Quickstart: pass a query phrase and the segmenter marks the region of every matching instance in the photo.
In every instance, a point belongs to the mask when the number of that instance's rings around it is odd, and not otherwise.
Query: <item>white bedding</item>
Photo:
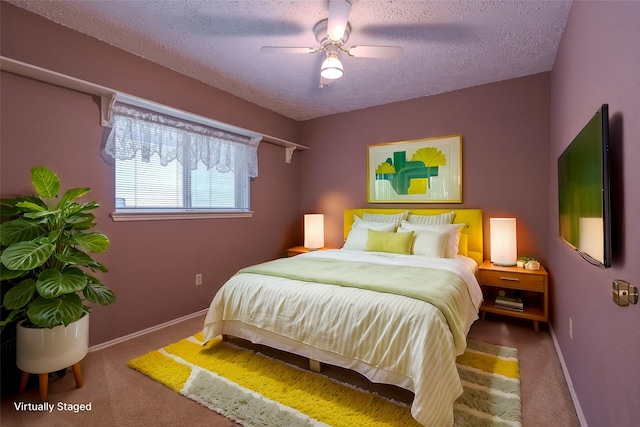
[[[444,426],[453,424],[453,402],[463,392],[455,364],[455,357],[465,351],[466,342],[456,343],[444,317],[437,308],[426,302],[403,296],[348,287],[294,280],[271,276],[243,273],[232,277],[215,296],[206,317],[204,326],[205,340],[224,334],[235,336],[324,362],[356,370],[373,381],[394,384],[413,391],[415,395],[411,410],[415,420],[426,426]],[[460,256],[454,259],[432,258],[408,255],[342,250],[314,252],[298,256],[331,258],[388,265],[405,265],[428,268],[443,268],[456,273],[465,281],[469,290],[468,300],[463,303],[464,337],[477,316],[482,294],[475,277],[476,263],[471,259]]]

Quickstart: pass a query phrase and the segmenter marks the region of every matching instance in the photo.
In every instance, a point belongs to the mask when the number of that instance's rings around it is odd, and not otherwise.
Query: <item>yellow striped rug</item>
[[[372,426],[420,426],[411,416],[409,406],[334,380],[320,374],[313,373],[218,339],[212,340],[204,346],[201,333],[129,361],[128,366],[148,376],[175,391],[245,426]],[[521,413],[519,371],[517,350],[469,340],[467,351],[456,360],[465,393],[454,404],[455,426],[491,427],[504,427],[520,426]]]

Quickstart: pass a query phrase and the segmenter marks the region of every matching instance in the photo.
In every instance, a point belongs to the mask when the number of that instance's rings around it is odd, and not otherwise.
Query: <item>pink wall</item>
[[[549,164],[549,73],[535,75],[407,101],[302,122],[302,142],[312,148],[301,155],[300,197],[301,211],[317,211],[327,214],[326,234],[327,244],[340,245],[342,241],[342,215],[344,208],[366,207],[366,149],[372,144],[457,134],[462,134],[463,203],[445,205],[413,204],[422,208],[441,207],[481,208],[484,212],[485,252],[489,257],[489,217],[513,216],[517,218],[518,254],[534,256],[547,264]]]
[[[637,362],[640,351],[640,305],[620,307],[612,302],[611,281],[622,278],[640,287],[640,228],[638,218],[640,210],[640,65],[640,2],[596,2],[574,1],[572,6],[551,77],[551,141],[549,163],[551,178],[549,185],[549,247],[550,269],[554,279],[551,295],[554,330],[586,422],[590,426],[635,426],[640,418],[640,383]],[[609,104],[612,170],[614,237],[613,266],[608,269],[594,267],[584,261],[558,238],[557,191],[557,158],[603,102]],[[573,340],[569,335],[569,318],[573,324]]]
[[[113,171],[112,162],[101,156],[101,144],[104,130],[100,125],[99,99],[87,95],[2,72],[0,185],[2,197],[11,197],[31,192],[29,169],[40,164],[50,167],[60,175],[64,187],[92,187],[91,196],[102,205],[97,214],[98,229],[108,235],[112,242],[110,249],[99,259],[111,269],[103,280],[116,291],[117,303],[106,308],[98,307],[92,312],[91,344],[101,343],[207,308],[217,290],[238,268],[283,255],[286,248],[299,243],[301,235],[296,180],[299,168],[296,153],[292,164],[285,164],[284,148],[261,142],[259,149],[259,176],[251,183],[253,218],[113,223],[108,214],[114,210]],[[211,87],[43,19],[3,2],[1,21],[1,47],[2,55],[70,75],[232,124],[296,141],[297,123]],[[194,277],[196,273],[203,273],[203,285],[195,288]]]
[[[314,211],[327,213],[327,245],[341,245],[343,208],[366,206],[366,147],[370,144],[455,134],[463,135],[463,203],[459,205],[423,205],[419,207],[457,207],[482,208],[485,213],[485,249],[488,255],[488,221],[491,216],[517,216],[519,253],[539,257],[550,271],[552,323],[585,420],[590,425],[632,425],[640,416],[637,400],[640,388],[634,363],[640,350],[640,306],[621,308],[611,303],[611,279],[625,279],[638,286],[640,282],[639,226],[634,215],[640,210],[640,145],[637,140],[640,133],[640,54],[636,44],[640,37],[640,2],[574,2],[553,72],[307,121],[300,124],[147,61],[64,28],[2,2],[1,54],[226,122],[309,145],[311,150],[294,154],[293,164],[284,164],[282,148],[262,143],[259,150],[260,176],[252,182],[252,206],[257,213],[250,219],[114,223],[107,217],[113,208],[113,167],[99,156],[103,129],[99,126],[97,99],[2,72],[0,189],[3,197],[29,192],[28,168],[39,163],[56,169],[66,186],[91,186],[93,197],[103,205],[98,214],[99,229],[111,237],[113,247],[100,259],[112,269],[104,280],[117,291],[118,301],[114,306],[94,310],[91,343],[99,343],[206,308],[219,286],[240,266],[279,256],[286,247],[300,242],[300,214]],[[589,266],[557,239],[557,157],[601,103],[610,105],[616,179],[614,216],[616,231],[613,268],[605,270]],[[204,286],[196,288],[193,282],[195,272],[204,274]],[[568,318],[573,319],[573,340],[568,337]]]

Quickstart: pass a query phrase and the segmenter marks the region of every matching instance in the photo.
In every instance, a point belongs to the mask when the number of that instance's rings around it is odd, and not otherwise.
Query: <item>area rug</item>
[[[245,426],[330,426],[337,427],[368,426],[420,426],[412,417],[408,405],[334,380],[321,374],[314,373],[216,338],[204,345],[201,333],[129,361],[128,366],[148,376],[175,391]],[[454,404],[454,426],[492,427],[521,426],[521,412],[519,373],[517,350],[469,340],[467,351],[456,360],[465,392]]]

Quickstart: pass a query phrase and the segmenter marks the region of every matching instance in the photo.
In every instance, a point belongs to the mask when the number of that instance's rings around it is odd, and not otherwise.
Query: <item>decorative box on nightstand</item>
[[[539,270],[530,270],[518,267],[507,267],[494,265],[488,259],[479,267],[478,278],[483,291],[484,300],[480,309],[483,319],[487,313],[493,313],[526,319],[533,320],[535,330],[539,332],[539,321],[548,322],[548,275],[545,269],[541,266]],[[503,293],[509,298],[522,300],[522,311],[502,308],[496,306],[496,296]]]

